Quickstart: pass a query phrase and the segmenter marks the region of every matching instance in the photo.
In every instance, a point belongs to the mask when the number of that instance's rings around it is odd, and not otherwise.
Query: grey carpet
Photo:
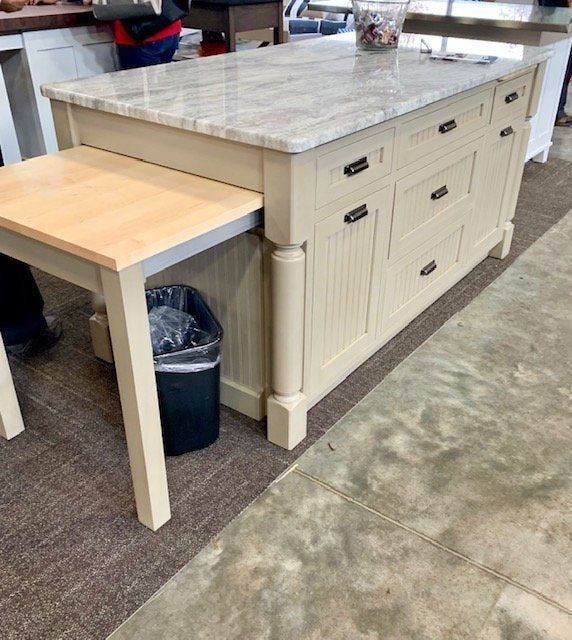
[[[224,408],[219,442],[202,452],[167,460],[174,518],[155,535],[139,525],[134,517],[130,479],[113,368],[95,361],[90,353],[87,323],[89,312],[88,297],[83,291],[42,274],[39,279],[49,309],[63,316],[66,336],[52,352],[26,361],[12,359],[12,367],[28,430],[10,443],[0,442],[0,635],[6,640],[70,638],[76,640],[105,638],[244,508],[281,472],[385,377],[398,364],[499,275],[524,250],[566,214],[572,202],[571,164],[555,158],[545,165],[527,165],[517,211],[516,229],[512,252],[505,261],[486,260],[348,378],[309,413],[309,437],[293,453],[280,450],[264,440],[264,426]]]

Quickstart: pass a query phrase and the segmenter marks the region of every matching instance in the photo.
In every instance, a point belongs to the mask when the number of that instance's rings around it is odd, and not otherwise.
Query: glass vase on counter
[[[370,51],[390,51],[397,48],[410,0],[377,0],[373,1],[361,0],[353,0],[353,11],[355,23],[356,44],[359,49]]]

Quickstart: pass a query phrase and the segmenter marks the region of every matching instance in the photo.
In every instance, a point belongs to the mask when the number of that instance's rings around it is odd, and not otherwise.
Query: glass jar
[[[373,1],[361,0],[353,0],[353,12],[354,16],[357,47],[364,50],[373,51],[386,51],[396,49],[405,19],[410,0],[377,0]]]

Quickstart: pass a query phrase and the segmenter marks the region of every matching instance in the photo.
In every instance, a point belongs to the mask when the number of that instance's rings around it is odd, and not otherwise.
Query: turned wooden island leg
[[[16,436],[24,430],[24,424],[15,390],[11,373],[3,341],[0,334],[0,436],[8,440]]]
[[[306,437],[307,399],[301,392],[303,380],[304,294],[305,286],[305,253],[300,245],[276,245],[271,255],[271,295],[272,337],[271,357],[272,393],[268,399],[267,411],[268,419],[268,440],[287,449],[292,449]]]
[[[120,395],[138,517],[140,522],[155,531],[170,519],[170,508],[157,393],[153,364],[152,351],[144,289],[144,280],[141,265],[137,264],[117,273],[101,268],[101,277],[106,304]]]

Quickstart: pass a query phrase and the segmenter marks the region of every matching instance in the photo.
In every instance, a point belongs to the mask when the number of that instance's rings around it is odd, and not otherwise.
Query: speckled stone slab
[[[410,534],[293,472],[265,493],[116,632],[110,636],[110,640],[408,640],[542,639],[566,640],[566,618],[560,611]],[[555,633],[547,637],[541,630],[548,627]]]
[[[253,50],[101,75],[90,78],[44,86],[43,94],[53,99],[89,108],[271,149],[292,153],[305,151],[478,86],[537,63],[549,57],[550,51],[544,48],[495,44],[494,53],[501,56],[494,64],[482,65],[431,60],[419,52],[420,40],[419,36],[406,36],[398,52],[384,53],[357,53],[355,46],[355,35],[351,33]],[[493,50],[492,43],[470,41],[470,51],[489,55]]]
[[[340,491],[572,610],[572,478],[572,299],[570,293],[572,278],[572,212],[565,218],[516,261],[502,276],[398,367],[379,386],[300,459],[299,468]]]

